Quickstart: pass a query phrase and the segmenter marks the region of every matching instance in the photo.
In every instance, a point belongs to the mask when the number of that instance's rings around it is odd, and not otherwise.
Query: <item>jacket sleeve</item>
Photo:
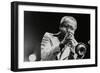
[[[48,60],[55,60],[56,59],[56,55],[58,47],[57,48],[56,50],[56,46],[54,49],[53,44],[50,38],[51,38],[49,33],[45,33],[45,34],[42,40],[41,45],[41,59],[42,61],[45,60],[43,61]]]

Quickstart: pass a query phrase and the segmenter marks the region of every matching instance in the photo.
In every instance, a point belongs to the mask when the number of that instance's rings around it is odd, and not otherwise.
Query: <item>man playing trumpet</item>
[[[41,59],[42,61],[53,60],[65,60],[72,59],[76,59],[78,58],[78,54],[77,53],[79,52],[75,52],[77,51],[76,47],[78,44],[79,43],[75,40],[74,35],[75,31],[77,28],[77,22],[75,18],[71,16],[66,16],[62,17],[62,18],[60,22],[59,30],[60,30],[58,33],[54,34],[46,32],[43,37],[41,44]],[[79,53],[82,54],[82,57],[79,58],[85,57],[83,55],[85,54],[80,52]],[[83,49],[86,48],[86,46],[85,48],[83,44]],[[85,49],[84,51],[86,51]]]

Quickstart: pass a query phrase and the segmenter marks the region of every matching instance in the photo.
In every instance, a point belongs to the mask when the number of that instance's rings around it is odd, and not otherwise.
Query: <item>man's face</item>
[[[65,34],[69,32],[74,34],[74,33],[77,28],[77,22],[75,18],[70,16],[66,16],[62,17],[62,18],[60,22],[60,27],[59,28],[62,33]]]
[[[68,22],[63,22],[60,26],[60,31],[64,34],[68,33],[69,32],[74,32],[74,30],[72,24]]]

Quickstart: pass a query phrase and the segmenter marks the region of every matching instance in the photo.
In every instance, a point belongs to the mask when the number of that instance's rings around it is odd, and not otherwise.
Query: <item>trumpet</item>
[[[61,49],[65,46],[63,45],[68,45],[70,43],[71,45],[71,39],[72,41],[71,37],[73,36],[73,33],[72,35],[69,31],[65,36],[63,40],[62,40],[60,44],[61,50],[63,50]]]
[[[86,54],[87,48],[86,44],[82,43],[78,43],[78,45],[76,45],[75,49],[75,53],[79,56],[77,57],[81,59],[84,58],[85,54]]]
[[[85,57],[87,50],[87,45],[81,42],[77,42],[74,38],[74,35],[73,34],[69,32],[69,33],[66,34],[62,42],[63,43],[59,43],[62,44],[59,46],[63,47],[59,50],[62,50],[65,44],[66,45],[67,45],[73,48],[74,46],[75,48],[76,49],[71,49],[71,51],[75,54],[77,54],[77,58],[75,59],[83,59]]]

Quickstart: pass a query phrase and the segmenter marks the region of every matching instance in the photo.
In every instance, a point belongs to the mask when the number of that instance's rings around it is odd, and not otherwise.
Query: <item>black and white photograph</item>
[[[64,13],[59,13],[41,12],[36,12],[24,11],[24,61],[34,62],[35,61],[43,61],[64,60],[68,60],[85,59],[89,59],[90,57],[90,43],[89,45],[90,37],[90,15],[88,14],[82,14]]]
[[[11,58],[12,64],[12,71],[37,70],[53,69],[68,68],[84,67],[88,67],[97,66],[97,21],[97,7],[93,6],[86,6],[70,5],[50,4],[42,3],[38,3],[18,2],[12,2],[12,30],[15,30],[12,32],[12,36],[15,40],[12,39],[12,43],[14,42],[16,44],[12,44],[12,59]]]

